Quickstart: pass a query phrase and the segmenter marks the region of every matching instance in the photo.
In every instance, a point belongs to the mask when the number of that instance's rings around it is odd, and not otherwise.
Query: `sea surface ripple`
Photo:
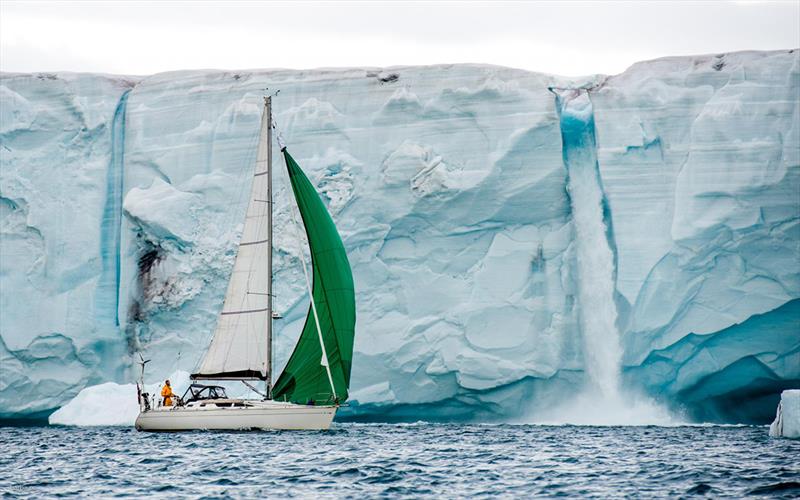
[[[800,495],[800,441],[768,438],[766,427],[592,427],[520,425],[460,425],[419,423],[406,425],[374,424],[337,424],[328,432],[203,432],[163,434],[143,433],[127,428],[0,427],[0,494],[4,497],[96,497],[161,495],[178,498],[269,497],[542,497],[557,496],[607,498],[630,497],[686,497],[690,496],[796,498]]]

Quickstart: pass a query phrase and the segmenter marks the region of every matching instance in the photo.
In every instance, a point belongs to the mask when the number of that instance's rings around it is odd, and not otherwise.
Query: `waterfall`
[[[608,229],[604,219],[604,199],[597,158],[593,108],[587,90],[570,90],[555,94],[560,119],[563,148],[563,159],[568,175],[567,184],[576,236],[575,240],[578,269],[578,289],[579,317],[582,330],[586,370],[591,382],[604,398],[617,398],[620,382],[620,368],[622,355],[619,332],[616,325],[617,312],[614,300],[615,281],[614,257],[608,238]]]
[[[617,324],[617,310],[614,298],[616,273],[612,234],[598,163],[593,106],[587,89],[554,90],[561,129],[563,162],[567,172],[567,187],[574,225],[577,268],[578,310],[587,383],[584,391],[554,411],[549,420],[582,424],[671,424],[672,420],[668,413],[646,398],[623,392],[621,386],[622,344]]]

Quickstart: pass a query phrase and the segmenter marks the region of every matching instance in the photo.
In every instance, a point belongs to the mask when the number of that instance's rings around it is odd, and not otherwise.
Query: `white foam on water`
[[[568,400],[563,404],[538,414],[535,423],[550,425],[622,426],[677,426],[686,425],[686,422],[676,418],[664,408],[647,397],[619,392],[612,395],[599,396],[596,392],[585,391]]]

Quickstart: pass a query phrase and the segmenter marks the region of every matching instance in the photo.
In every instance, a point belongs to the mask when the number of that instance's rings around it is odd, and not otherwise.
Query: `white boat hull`
[[[163,407],[141,412],[135,422],[136,429],[142,431],[231,430],[259,429],[264,430],[327,430],[336,414],[337,406],[310,406],[268,401],[250,401],[246,407],[218,407],[211,405],[203,407]]]

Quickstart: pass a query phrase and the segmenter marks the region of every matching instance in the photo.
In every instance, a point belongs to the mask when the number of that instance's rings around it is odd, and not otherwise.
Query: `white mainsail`
[[[230,400],[219,387],[196,385],[190,397],[174,406],[157,405],[144,391],[144,365],[147,361],[142,359],[142,378],[137,385],[140,413],[135,422],[136,430],[165,431],[208,429],[230,430],[243,429],[283,429],[328,430],[341,401],[347,400],[355,320],[354,290],[351,272],[343,244],[315,187],[281,144],[289,178],[299,211],[319,233],[306,231],[312,253],[327,256],[311,266],[323,277],[312,286],[306,273],[306,283],[311,300],[314,326],[309,328],[309,317],[296,346],[276,384],[272,385],[271,338],[272,300],[272,240],[271,97],[265,97],[256,163],[243,231],[223,304],[209,348],[192,378],[240,380],[265,399]],[[260,393],[247,379],[266,381],[266,393]],[[331,395],[323,381],[322,373],[326,375]],[[323,314],[317,313],[318,304],[324,304]],[[320,371],[319,358],[326,371]]]
[[[222,310],[218,318],[212,341],[197,371],[191,377],[195,379],[256,379],[269,380],[270,361],[271,283],[271,237],[270,224],[271,212],[270,201],[271,197],[269,165],[271,151],[270,104],[268,99],[262,117],[254,176],[243,230]]]

